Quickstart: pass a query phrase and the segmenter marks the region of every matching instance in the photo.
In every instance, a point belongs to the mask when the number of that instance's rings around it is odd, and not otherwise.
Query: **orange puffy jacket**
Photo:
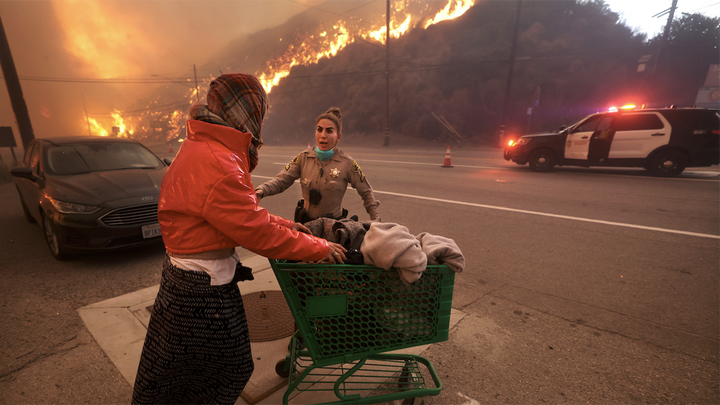
[[[179,254],[189,254],[241,246],[262,256],[279,259],[314,261],[323,259],[330,248],[324,239],[291,230],[293,222],[269,213],[258,205],[247,162],[247,156],[251,135],[231,128],[189,119],[187,123],[187,137],[162,180],[158,212],[159,221],[165,246],[168,251]]]

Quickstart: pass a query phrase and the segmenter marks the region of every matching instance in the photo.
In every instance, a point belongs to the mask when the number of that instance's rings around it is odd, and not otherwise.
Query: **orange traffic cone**
[[[450,152],[450,148],[448,145],[446,152],[444,162],[442,166],[440,167],[448,168],[452,168],[451,161]]]

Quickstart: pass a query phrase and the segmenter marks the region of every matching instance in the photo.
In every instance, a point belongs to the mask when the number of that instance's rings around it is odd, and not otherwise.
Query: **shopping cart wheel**
[[[415,383],[415,378],[413,377],[409,367],[403,367],[398,380],[398,388],[402,390],[410,390],[415,388],[414,381]],[[406,361],[406,365],[408,364]]]
[[[286,361],[287,363],[287,358],[277,362],[275,368],[276,374],[280,376],[280,377],[287,378],[289,377],[290,371],[285,369]]]
[[[402,371],[398,380],[398,388],[403,389],[408,389],[409,387],[409,375],[410,375],[409,371],[407,367],[403,367]]]

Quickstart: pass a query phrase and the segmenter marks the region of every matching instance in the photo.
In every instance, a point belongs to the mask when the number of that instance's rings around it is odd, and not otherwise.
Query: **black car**
[[[24,166],[11,169],[27,221],[39,223],[43,229],[51,253],[57,260],[64,260],[72,254],[100,250],[112,250],[162,242],[157,216],[159,189],[170,160],[163,161],[137,141],[125,138],[89,137],[36,138],[27,146],[23,160]]]
[[[678,175],[687,167],[713,166],[720,163],[720,115],[716,109],[682,108],[664,108],[660,109],[635,109],[593,114],[566,129],[562,126],[559,132],[523,136],[509,143],[504,150],[504,158],[522,165],[528,163],[533,170],[543,172],[551,170],[556,165],[632,167],[643,167],[655,175],[669,177]]]

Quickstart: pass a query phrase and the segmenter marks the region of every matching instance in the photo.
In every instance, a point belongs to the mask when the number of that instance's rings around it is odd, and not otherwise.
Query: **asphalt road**
[[[466,269],[456,279],[453,307],[467,313],[444,343],[434,344],[426,353],[444,380],[442,395],[424,400],[427,404],[648,403],[720,403],[719,372],[720,182],[718,168],[691,169],[676,179],[650,178],[642,169],[606,169],[560,168],[550,173],[538,173],[502,160],[499,150],[452,149],[452,168],[441,168],[446,147],[437,147],[344,148],[358,161],[376,192],[383,221],[404,224],[413,234],[425,232],[453,238],[466,256]],[[128,252],[80,257],[68,262],[56,262],[47,251],[40,227],[26,223],[13,184],[0,185],[0,258],[2,321],[0,341],[0,403],[130,403],[131,389],[86,331],[75,309],[157,284],[163,253],[162,245]],[[253,178],[257,185],[277,174],[299,151],[297,147],[265,147]],[[300,192],[297,184],[283,194],[262,199],[261,206],[290,219]],[[367,220],[360,198],[348,189],[345,208]]]

